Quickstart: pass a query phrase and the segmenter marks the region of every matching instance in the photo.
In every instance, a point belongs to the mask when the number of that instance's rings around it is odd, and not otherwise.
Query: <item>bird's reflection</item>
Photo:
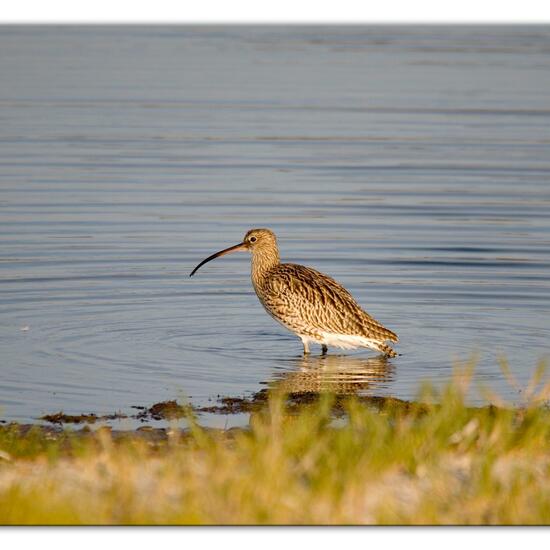
[[[270,388],[287,394],[294,393],[331,393],[341,395],[352,395],[361,392],[370,391],[393,380],[393,365],[387,357],[379,356],[370,358],[339,355],[326,355],[324,356],[305,356],[291,360],[295,367],[292,371],[279,374],[269,382]]]

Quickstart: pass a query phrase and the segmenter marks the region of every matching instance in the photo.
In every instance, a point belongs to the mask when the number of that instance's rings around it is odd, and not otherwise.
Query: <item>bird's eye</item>
[[[249,240],[249,241],[253,243],[257,241],[257,237],[253,236],[251,236]]]

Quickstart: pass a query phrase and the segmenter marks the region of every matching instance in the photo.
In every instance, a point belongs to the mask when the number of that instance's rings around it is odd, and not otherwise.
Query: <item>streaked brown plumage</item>
[[[281,263],[275,235],[268,229],[253,229],[248,231],[242,243],[216,253],[202,261],[192,272],[191,276],[205,263],[217,257],[239,250],[249,250],[252,254],[252,264],[251,275],[253,286],[260,301],[269,314],[284,326],[301,338],[304,346],[304,353],[309,353],[309,342],[322,344],[323,353],[327,352],[327,344],[346,349],[361,347],[366,347],[377,350],[392,358],[398,354],[384,342],[389,341],[398,342],[397,335],[382,325],[362,309],[347,290],[333,279],[311,268],[295,264]]]

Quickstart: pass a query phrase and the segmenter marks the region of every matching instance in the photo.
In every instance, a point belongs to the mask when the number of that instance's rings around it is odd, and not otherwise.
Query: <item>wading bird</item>
[[[267,312],[276,320],[302,340],[305,355],[309,353],[309,344],[313,342],[322,345],[322,353],[326,354],[328,345],[346,349],[366,347],[377,351],[394,358],[397,354],[385,341],[398,342],[397,335],[382,325],[362,309],[347,290],[333,279],[311,268],[296,264],[281,263],[275,234],[267,228],[249,230],[245,236],[243,242],[213,254],[197,265],[190,275],[191,277],[204,264],[218,257],[237,251],[250,251],[252,255],[251,277],[255,292]]]

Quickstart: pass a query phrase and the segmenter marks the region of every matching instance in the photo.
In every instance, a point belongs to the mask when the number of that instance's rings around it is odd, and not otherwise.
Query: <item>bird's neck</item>
[[[274,267],[280,263],[279,251],[275,248],[273,249],[261,250],[255,250],[252,256],[251,273],[252,280],[254,285],[257,286],[261,285],[269,271]]]

